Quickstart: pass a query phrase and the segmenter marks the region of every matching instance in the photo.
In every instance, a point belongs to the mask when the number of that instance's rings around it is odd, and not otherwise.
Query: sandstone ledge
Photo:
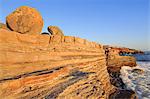
[[[57,36],[40,35],[36,35],[20,34],[16,32],[8,31],[0,28],[0,57],[1,55],[0,64],[0,86],[1,90],[0,97],[3,97],[4,99],[13,98],[25,99],[34,98],[49,98],[47,99],[56,98],[60,99],[65,98],[69,99],[73,97],[78,99],[79,98],[108,98],[109,94],[115,91],[115,87],[110,83],[109,75],[107,71],[106,61],[106,57],[102,45],[98,44],[94,42],[90,42],[84,39],[68,36],[63,36],[55,35]]]

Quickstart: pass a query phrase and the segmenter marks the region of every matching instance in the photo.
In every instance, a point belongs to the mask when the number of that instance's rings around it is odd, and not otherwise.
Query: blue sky
[[[44,23],[43,32],[46,32],[49,25],[54,25],[58,26],[63,30],[65,35],[77,36],[83,38],[100,43],[104,44],[115,45],[133,48],[145,50],[150,49],[150,30],[148,27],[150,22],[149,17],[150,17],[149,13],[150,7],[149,9],[150,4],[149,0],[0,0],[0,21],[4,23],[5,23],[5,17],[19,6],[27,5],[35,8],[40,12],[44,20]]]

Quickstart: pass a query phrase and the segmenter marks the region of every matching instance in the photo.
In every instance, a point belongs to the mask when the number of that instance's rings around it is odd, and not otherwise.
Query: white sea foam
[[[150,99],[150,62],[137,62],[138,66],[136,67],[130,67],[126,66],[122,67],[121,72],[121,77],[123,81],[126,85],[128,89],[130,89],[134,90],[137,94],[139,99]],[[143,72],[133,72],[134,69],[135,71],[135,69],[141,71],[145,71]]]

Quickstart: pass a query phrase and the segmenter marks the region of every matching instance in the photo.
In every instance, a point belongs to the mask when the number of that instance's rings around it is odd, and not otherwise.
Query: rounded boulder
[[[24,34],[40,34],[41,30],[42,32],[43,25],[43,21],[42,17],[39,12],[35,9],[27,6],[22,6],[18,8],[13,12],[6,17],[6,21],[7,27],[11,29],[13,31],[14,31]]]
[[[64,35],[62,31],[59,27],[55,26],[50,26],[47,28],[51,35],[59,35],[63,36]]]

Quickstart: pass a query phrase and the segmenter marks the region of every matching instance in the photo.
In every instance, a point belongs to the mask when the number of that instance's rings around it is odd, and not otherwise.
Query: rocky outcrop
[[[36,9],[26,6],[22,6],[18,8],[14,11],[14,12],[10,14],[6,17],[6,21],[7,25],[11,30],[24,34],[39,34],[41,32],[43,25],[43,20],[40,14]]]
[[[127,54],[143,54],[144,52],[140,50],[132,49],[124,47],[117,47],[108,45],[104,45],[104,49],[112,49],[117,51],[120,55]]]
[[[132,67],[136,66],[136,61],[135,57],[131,56],[133,54],[140,53],[144,53],[141,51],[136,50],[132,49],[119,47],[106,46],[103,46],[104,50],[105,50],[106,58],[107,69],[110,77],[110,81],[112,85],[116,86],[118,88],[117,91],[116,91],[109,96],[110,99],[137,99],[137,97],[136,93],[132,90],[128,90],[126,86],[123,82],[121,78],[120,77],[121,73],[120,72],[121,67],[125,66],[129,66]]]
[[[36,98],[42,98],[51,99],[56,98],[60,99],[64,98],[69,99],[73,97],[74,99],[83,98],[104,98],[104,99],[108,98],[110,93],[114,92],[115,88],[110,82],[109,75],[107,71],[106,60],[105,54],[102,45],[92,42],[87,41],[87,40],[76,37],[55,35],[37,35],[21,34],[16,32],[8,31],[0,28],[0,57],[1,55],[0,64],[0,86],[1,90],[0,97],[3,97],[4,99],[15,98],[23,99]]]
[[[132,50],[128,48],[121,48],[106,46],[104,46],[105,53],[107,58],[105,59],[107,59],[107,63],[108,69],[111,69],[111,71],[120,71],[121,67],[124,66],[132,66],[130,67],[136,66],[136,61],[135,57],[134,57],[130,55],[126,55],[126,54],[130,54],[139,53],[137,52],[141,53],[143,53],[137,50]]]
[[[59,27],[55,26],[50,26],[47,28],[50,34],[53,35],[58,35],[63,36],[64,35],[62,31]]]

